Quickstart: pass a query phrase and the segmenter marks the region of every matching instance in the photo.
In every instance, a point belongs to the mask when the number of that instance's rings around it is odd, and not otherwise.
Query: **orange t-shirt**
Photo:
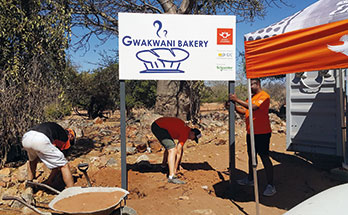
[[[252,97],[252,104],[256,104],[259,108],[253,112],[254,135],[255,134],[264,134],[271,133],[271,129],[269,117],[268,112],[269,114],[270,96],[264,91],[262,91]],[[250,133],[249,116],[249,110],[247,109],[245,114],[246,118],[246,125],[248,135]]]
[[[184,145],[184,144],[187,140],[189,136],[189,132],[191,131],[191,128],[186,125],[184,121],[178,118],[172,117],[162,117],[158,119],[155,122],[158,126],[167,130],[173,139],[177,139],[182,146]]]

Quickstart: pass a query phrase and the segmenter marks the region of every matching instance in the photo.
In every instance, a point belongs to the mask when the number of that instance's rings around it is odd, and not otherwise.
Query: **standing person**
[[[271,135],[271,130],[269,117],[268,112],[269,114],[270,96],[266,92],[262,90],[261,85],[260,79],[252,79],[251,82],[252,102],[253,118],[255,140],[255,153],[259,155],[262,161],[266,173],[267,183],[268,183],[262,195],[268,196],[272,196],[277,192],[273,183],[273,166],[271,161],[269,157],[269,147]],[[247,134],[247,140],[248,162],[249,172],[247,177],[236,181],[241,185],[248,185],[252,186],[254,184],[253,180],[252,169],[252,162],[250,132],[249,117],[248,102],[240,99],[234,94],[230,94],[229,98],[232,102],[236,103],[241,106],[235,106],[236,112],[240,114],[245,115]]]
[[[191,128],[186,125],[184,121],[178,118],[172,117],[162,117],[152,122],[151,129],[153,133],[163,146],[164,146],[165,150],[162,164],[168,163],[169,171],[168,182],[176,184],[184,184],[185,182],[177,178],[176,175],[180,165],[183,153],[183,147],[187,139],[195,140],[198,144],[198,140],[201,136],[201,132],[196,128]],[[178,145],[175,144],[174,139],[178,139]]]
[[[65,183],[66,187],[72,187],[74,183],[73,179],[68,162],[65,157],[62,151],[68,149],[75,141],[75,132],[71,129],[66,129],[66,130],[56,123],[52,122],[47,122],[37,125],[24,134],[22,139],[22,143],[23,147],[27,152],[29,160],[28,163],[28,180],[32,180],[35,179],[37,164],[40,159],[48,168],[52,170],[47,181],[48,184],[52,184],[53,181],[60,171],[61,171],[64,183]]]

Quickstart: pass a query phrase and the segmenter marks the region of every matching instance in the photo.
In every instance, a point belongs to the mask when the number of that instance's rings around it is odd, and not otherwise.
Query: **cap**
[[[201,133],[201,131],[199,129],[195,128],[194,128],[190,130],[194,133],[195,137],[194,139],[196,143],[198,143],[198,139],[202,136]]]
[[[70,145],[74,145],[76,142],[76,134],[74,130],[70,128],[67,128],[66,130],[69,136],[69,133],[73,138],[71,143],[70,139],[68,139],[68,140],[70,144]]]

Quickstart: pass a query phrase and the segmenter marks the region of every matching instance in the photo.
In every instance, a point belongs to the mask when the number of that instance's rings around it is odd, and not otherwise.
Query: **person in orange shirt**
[[[48,168],[52,170],[46,182],[49,186],[53,181],[60,171],[62,174],[64,183],[66,184],[66,187],[72,187],[74,183],[73,179],[68,162],[65,157],[62,151],[67,150],[70,146],[74,144],[76,135],[72,129],[65,129],[61,127],[61,126],[54,122],[46,122],[35,126],[23,135],[22,142],[22,146],[27,152],[29,160],[28,163],[28,180],[32,180],[35,179],[37,164],[40,159]]]
[[[271,135],[271,129],[269,117],[268,112],[269,114],[270,96],[266,92],[262,90],[261,85],[260,79],[251,79],[252,102],[253,118],[255,142],[255,151],[260,157],[264,166],[266,174],[267,182],[268,183],[262,195],[268,196],[272,196],[277,192],[273,183],[273,166],[271,161],[269,157],[269,147]],[[249,172],[247,177],[236,181],[241,185],[248,185],[253,186],[252,163],[251,150],[250,131],[249,118],[248,101],[244,101],[240,99],[234,94],[229,94],[229,100],[239,105],[235,107],[236,112],[240,114],[245,115],[247,134],[248,167]]]
[[[151,130],[152,132],[163,146],[164,146],[165,150],[162,164],[168,163],[169,170],[168,181],[170,183],[180,184],[184,184],[185,182],[177,178],[176,175],[180,165],[183,153],[183,147],[187,139],[195,140],[198,144],[198,140],[201,136],[201,132],[196,128],[191,128],[186,125],[184,121],[178,118],[172,117],[161,117],[153,122],[151,126]],[[178,145],[175,144],[174,139],[178,140]]]

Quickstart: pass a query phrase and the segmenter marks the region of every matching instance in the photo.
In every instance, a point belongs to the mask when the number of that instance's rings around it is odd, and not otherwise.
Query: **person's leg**
[[[169,167],[168,158],[168,150],[171,148],[175,147],[175,145],[174,141],[167,130],[160,127],[154,122],[151,126],[151,130],[154,135],[165,149],[162,160],[161,167],[164,168],[168,165]]]
[[[263,193],[264,196],[272,196],[276,193],[276,189],[273,182],[273,166],[269,156],[269,145],[270,141],[271,133],[267,134],[261,134],[257,135],[256,139],[257,143],[257,150],[259,155],[260,155],[264,168],[266,174],[267,184]]]
[[[36,170],[38,161],[38,157],[32,161],[28,161],[27,169],[28,175],[28,180],[32,180],[35,179],[36,174]]]
[[[273,165],[270,159],[269,154],[269,146],[270,142],[271,134],[260,134],[255,136],[255,141],[257,144],[256,150],[260,157],[262,161],[265,171],[268,184],[273,185]]]
[[[51,186],[53,185],[54,181],[58,175],[59,171],[59,168],[56,168],[52,169],[50,174],[48,178],[45,183],[46,183]]]
[[[176,147],[172,148],[166,151],[168,151],[168,161],[169,173],[169,177],[173,177],[175,172],[175,162],[176,152],[176,148],[174,148]]]
[[[162,167],[166,167],[167,166],[168,158],[168,151],[166,148],[163,155],[162,164],[161,163]]]
[[[67,164],[61,167],[60,169],[62,174],[63,180],[66,185],[66,187],[72,187],[74,184],[73,178],[71,173],[69,163],[67,163]]]
[[[267,182],[268,184],[273,185],[273,166],[271,161],[268,155],[260,155],[262,162],[263,163],[266,175]]]

